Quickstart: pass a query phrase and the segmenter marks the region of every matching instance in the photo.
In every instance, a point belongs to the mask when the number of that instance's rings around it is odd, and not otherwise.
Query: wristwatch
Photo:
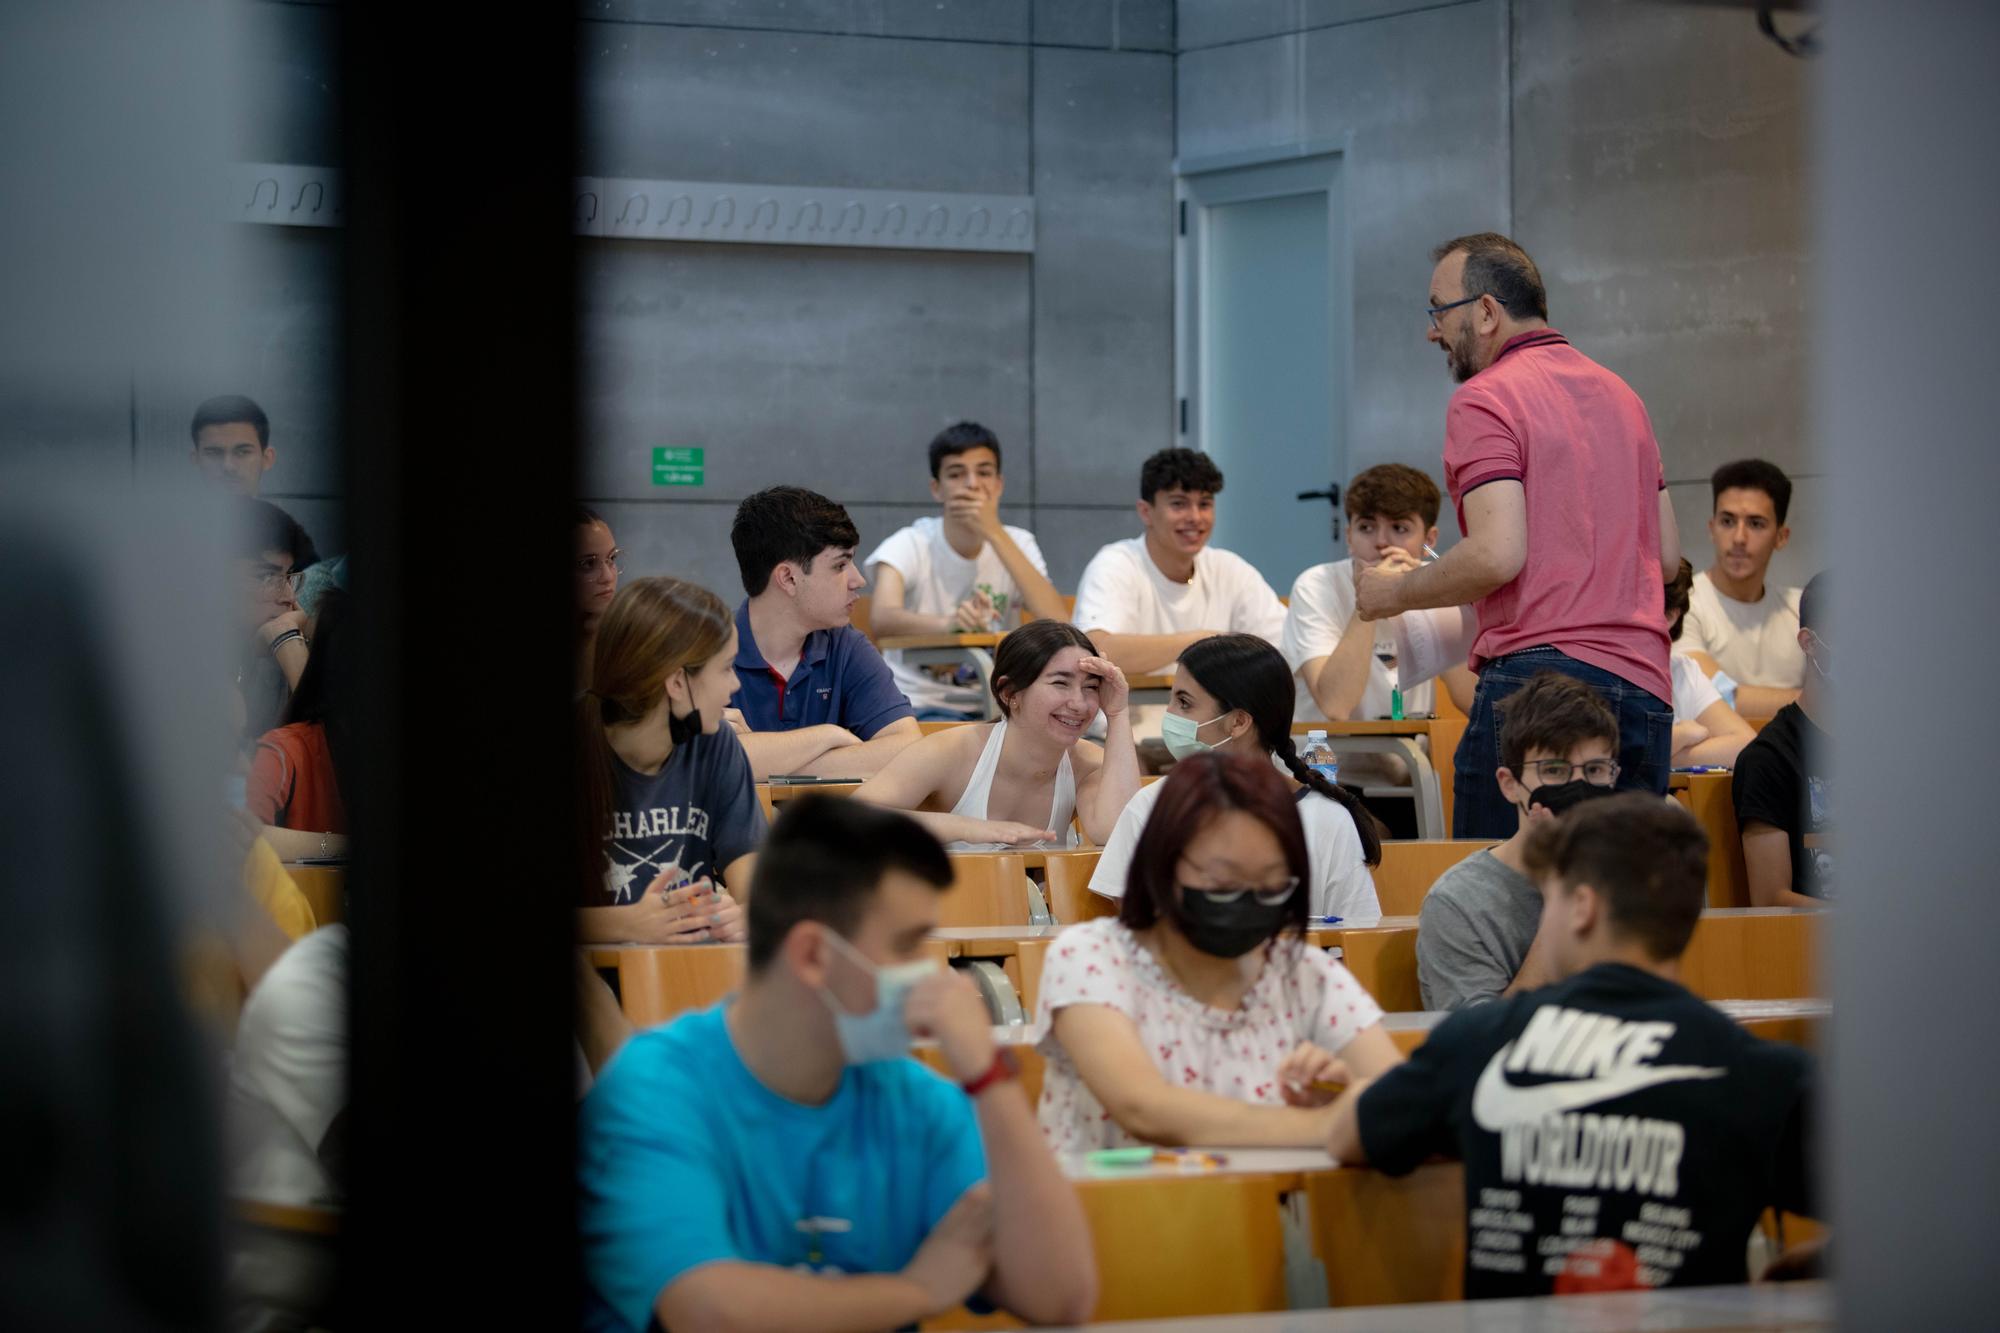
[[[1012,1051],[1004,1046],[996,1049],[993,1061],[985,1071],[974,1079],[962,1083],[962,1090],[970,1097],[975,1097],[996,1083],[1019,1078],[1019,1064]]]

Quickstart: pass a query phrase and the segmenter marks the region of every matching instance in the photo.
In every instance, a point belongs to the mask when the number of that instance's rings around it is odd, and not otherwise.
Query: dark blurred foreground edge
[[[569,647],[566,508],[574,487],[573,243],[567,226],[575,114],[574,9],[524,5],[469,38],[464,16],[409,6],[340,6],[349,219],[346,265],[345,412],[355,603],[366,648],[361,680],[370,726],[356,801],[350,911],[355,930],[353,1136],[340,1328],[570,1328],[576,1321],[568,893]]]

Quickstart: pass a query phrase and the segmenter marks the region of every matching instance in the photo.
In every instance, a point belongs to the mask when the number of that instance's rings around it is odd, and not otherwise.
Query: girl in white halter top
[[[1072,822],[1076,804],[1076,789],[1070,754],[1066,752],[1061,758],[1053,783],[1052,801],[1045,828],[1059,832],[1056,842],[1038,841],[1031,844],[986,843],[967,841],[947,842],[947,850],[998,850],[1011,845],[1057,848],[1075,847],[1077,841]],[[1003,749],[1008,723],[1003,719],[994,724],[967,785],[950,814],[982,821],[988,820],[987,809],[993,780]]]
[[[858,790],[855,797],[908,811],[952,850],[989,850],[1026,846],[1061,848],[1078,845],[1072,818],[1093,843],[1105,839],[1140,783],[1123,675],[1114,664],[1098,656],[1088,637],[1071,625],[1042,619],[1009,633],[999,644],[994,657],[993,692],[1004,717],[989,726],[970,724],[942,729],[907,747]],[[1107,722],[1103,748],[1082,738],[1101,710]]]

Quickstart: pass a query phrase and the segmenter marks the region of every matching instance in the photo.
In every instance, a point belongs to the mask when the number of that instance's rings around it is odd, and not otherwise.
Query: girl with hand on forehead
[[[1294,796],[1266,756],[1199,754],[1178,762],[1165,781],[1135,850],[1118,916],[1070,927],[1049,948],[1035,1017],[1038,1048],[1047,1061],[1038,1118],[1052,1149],[1074,1151],[1137,1145],[1318,1146],[1329,1140],[1332,1104],[1341,1084],[1383,1072],[1403,1059],[1381,1024],[1381,1010],[1338,960],[1306,942],[1308,851]]]
[[[1027,845],[1073,847],[1072,817],[1094,843],[1106,838],[1139,785],[1139,766],[1132,737],[1125,677],[1078,628],[1062,622],[1038,620],[1009,632],[995,650],[992,690],[1003,716],[995,722],[954,726],[931,734],[905,749],[856,791],[857,798],[908,811],[951,850],[975,850]],[[1107,723],[1103,747],[1082,738],[1102,711]]]

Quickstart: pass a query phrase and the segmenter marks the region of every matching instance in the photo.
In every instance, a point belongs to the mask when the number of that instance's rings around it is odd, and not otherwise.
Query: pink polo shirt
[[[1464,498],[1479,486],[1506,479],[1521,482],[1526,495],[1527,557],[1518,577],[1475,604],[1480,629],[1470,656],[1471,668],[1522,649],[1547,645],[1672,701],[1660,557],[1659,493],[1665,485],[1659,449],[1642,401],[1620,377],[1583,356],[1552,328],[1511,338],[1493,363],[1460,386],[1448,407],[1444,461],[1446,483],[1464,529]]]

